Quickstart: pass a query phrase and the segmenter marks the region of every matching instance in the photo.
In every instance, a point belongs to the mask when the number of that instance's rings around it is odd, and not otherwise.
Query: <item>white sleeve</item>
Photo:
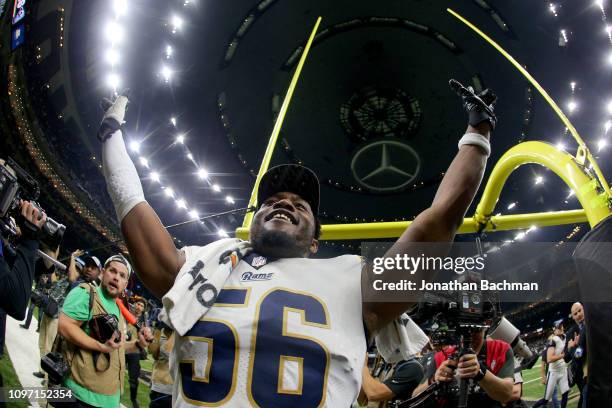
[[[107,186],[107,189],[113,203],[118,219],[120,223],[133,207],[140,203],[145,201],[144,194],[137,171],[127,151],[123,138],[121,129],[113,133],[111,137],[103,143],[102,153],[103,171]]]

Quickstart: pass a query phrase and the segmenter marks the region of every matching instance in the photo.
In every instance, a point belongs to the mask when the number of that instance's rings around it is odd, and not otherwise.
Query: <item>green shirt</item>
[[[75,320],[82,321],[86,321],[90,319],[90,312],[89,308],[90,296],[89,291],[80,287],[74,287],[69,293],[64,302],[62,309],[62,313]],[[96,393],[75,382],[71,378],[67,378],[63,384],[72,390],[77,399],[91,405],[98,407],[120,407],[120,390],[114,395],[108,395]],[[120,318],[120,311],[118,306],[113,298],[106,296],[101,287],[97,287],[96,290],[104,308],[108,313]],[[87,334],[89,331],[87,325],[83,325],[83,329]]]

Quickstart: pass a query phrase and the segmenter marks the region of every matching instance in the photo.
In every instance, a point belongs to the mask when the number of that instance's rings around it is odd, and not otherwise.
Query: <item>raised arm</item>
[[[447,170],[430,207],[418,215],[412,223],[385,255],[385,257],[393,257],[397,255],[410,254],[419,255],[423,246],[416,243],[430,242],[435,243],[452,242],[457,231],[481,183],[490,149],[489,144],[490,133],[497,121],[491,107],[497,98],[488,90],[476,96],[471,89],[465,88],[455,81],[451,81],[451,86],[462,97],[464,106],[468,112],[469,118],[466,134],[461,140],[459,151]],[[413,306],[413,302],[364,303],[364,319],[371,334],[396,317]],[[412,275],[399,270],[404,278],[425,277],[418,275]],[[361,286],[369,285],[369,278],[365,278]]]
[[[176,248],[170,235],[151,206],[146,202],[141,202],[134,207],[121,222],[121,229],[138,275],[148,289],[160,299],[172,286],[176,276],[185,261],[184,253]]]
[[[139,277],[150,291],[160,299],[170,289],[178,272],[185,261],[183,252],[178,250],[155,212],[145,200],[140,180],[135,167],[127,152],[121,129],[128,101],[127,96],[119,95],[114,102],[106,101],[104,107],[106,112],[97,137],[103,142],[102,155],[104,174],[109,194],[113,202],[129,252]]]

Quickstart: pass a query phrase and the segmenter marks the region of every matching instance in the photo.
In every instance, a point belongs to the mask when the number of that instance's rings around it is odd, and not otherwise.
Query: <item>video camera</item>
[[[20,200],[26,200],[31,202],[39,211],[43,211],[41,207],[37,203],[40,194],[40,190],[37,181],[10,158],[4,163],[0,162],[0,228],[14,237],[17,233],[14,225],[11,221],[11,216],[16,219],[20,216]],[[40,241],[50,248],[57,248],[62,240],[66,227],[48,216],[40,231]],[[31,225],[26,221],[25,227],[33,230],[37,230],[36,226]]]
[[[412,316],[415,321],[430,321],[430,337],[433,344],[439,346],[446,346],[451,345],[460,346],[471,338],[471,334],[488,328],[490,324],[500,312],[498,299],[493,295],[487,297],[481,290],[475,290],[462,290],[447,292],[428,293],[424,295],[424,299],[420,302],[416,311]],[[472,273],[466,280],[474,281],[479,279],[479,274]]]
[[[418,321],[430,321],[430,337],[434,346],[439,348],[448,347],[454,347],[453,353],[447,358],[455,360],[466,354],[474,354],[472,342],[473,334],[481,332],[489,328],[490,324],[500,312],[499,302],[495,295],[486,296],[480,289],[469,289],[447,292],[427,293],[412,318]],[[439,385],[431,395],[437,398],[458,398],[458,407],[467,407],[469,380],[460,380],[458,384],[454,382]],[[462,278],[464,283],[475,282],[475,287],[479,288],[480,274],[468,271]]]

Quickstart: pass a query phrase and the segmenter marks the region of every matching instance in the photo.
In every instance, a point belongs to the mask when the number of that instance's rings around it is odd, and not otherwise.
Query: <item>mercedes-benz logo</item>
[[[419,173],[421,165],[420,159],[416,151],[407,144],[399,141],[386,139],[373,142],[362,147],[354,154],[351,163],[351,171],[357,182],[367,189],[377,192],[389,192],[401,189],[413,181]]]

